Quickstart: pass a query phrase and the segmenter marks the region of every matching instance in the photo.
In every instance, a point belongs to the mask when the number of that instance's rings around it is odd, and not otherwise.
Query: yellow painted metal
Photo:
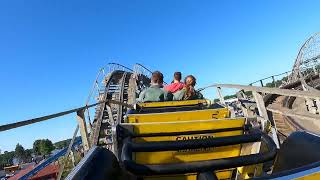
[[[229,118],[225,119],[204,120],[194,121],[188,121],[172,122],[150,123],[123,123],[122,125],[128,126],[132,126],[135,133],[140,134],[152,133],[159,132],[179,132],[190,131],[201,130],[205,130],[212,129],[210,130],[227,128],[242,127],[244,124],[245,118]]]
[[[240,180],[241,179],[249,179],[255,177],[261,176],[262,174],[263,169],[262,168],[262,164],[256,164],[254,165],[242,167],[237,168],[237,170],[239,173]],[[256,154],[260,152],[261,144],[261,142],[256,142],[252,143],[247,143],[242,145],[241,150],[241,156],[253,154]]]
[[[241,179],[250,179],[254,177],[258,177],[262,175],[263,170],[262,167],[263,169],[263,164],[255,164],[257,165],[246,166],[237,168],[237,170],[239,173],[240,180]]]
[[[222,147],[201,149],[191,150],[175,151],[153,152],[143,152],[135,153],[133,157],[136,162],[143,164],[164,164],[171,163],[188,162],[223,158],[239,156],[241,147],[240,145],[233,145]],[[190,121],[172,122],[150,123],[129,123],[123,124],[127,126],[132,126],[134,134],[139,134],[156,133],[192,131],[220,129],[238,127],[243,127],[245,122],[245,118],[239,118],[237,119],[228,119],[208,120]],[[192,139],[197,139],[212,138],[229,136],[240,135],[244,133],[241,129],[236,131],[231,131],[215,133],[190,135],[176,136],[154,137],[144,137],[133,139],[137,142],[160,141],[176,141]],[[217,173],[218,179],[223,179],[230,178],[232,171],[228,170]],[[175,176],[174,179],[178,179],[181,177],[185,177],[182,179],[195,179],[195,175],[184,175],[179,177]],[[170,177],[165,177],[166,180]],[[152,180],[155,177],[151,177]]]
[[[229,110],[226,108],[222,108],[220,109],[208,109],[204,110],[186,111],[172,112],[166,113],[162,113],[142,114],[132,114],[128,115],[128,122],[131,123],[155,122],[175,122],[179,121],[200,120],[217,119],[228,118],[229,116]]]
[[[198,175],[194,174],[186,174],[184,175],[178,175],[162,176],[146,177],[143,179],[148,180],[194,180],[198,179],[195,177]],[[217,176],[220,179],[230,179],[231,175],[232,177],[231,170],[227,171],[219,171],[215,172]]]
[[[180,106],[187,106],[201,104],[209,104],[210,102],[210,101],[203,99],[199,100],[195,100],[179,101],[170,101],[160,102],[144,103],[139,103],[138,106],[146,108],[159,107],[163,107]]]
[[[320,172],[316,172],[314,173],[310,174],[297,178],[293,178],[296,180],[319,180],[320,178]]]

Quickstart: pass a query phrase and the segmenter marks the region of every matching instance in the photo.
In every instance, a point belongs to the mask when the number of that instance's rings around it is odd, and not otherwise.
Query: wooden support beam
[[[252,94],[256,102],[259,113],[260,116],[263,117],[264,120],[261,121],[262,129],[263,131],[265,128],[265,126],[268,120],[269,120],[266,108],[265,107],[265,106],[262,95],[254,91],[253,90]]]
[[[263,119],[261,119],[261,122],[262,130],[265,131],[265,126],[266,128],[267,121],[270,121],[268,115],[265,105],[262,95],[254,91],[252,93],[254,98],[255,98],[257,106],[259,113],[259,115],[263,117]],[[271,128],[272,137],[274,141],[277,146],[277,148],[280,148],[280,146],[277,134],[276,124],[274,122],[274,126],[272,127]]]
[[[79,110],[81,111],[77,111],[77,118],[80,130],[81,138],[82,138],[82,142],[85,154],[90,148],[90,144],[89,144],[87,128],[85,120],[84,111],[85,110]]]
[[[70,151],[70,154],[73,167],[75,167],[76,163],[75,165],[75,159],[74,152],[72,151]]]
[[[248,86],[243,85],[227,84],[213,84],[215,85],[208,86],[205,88],[212,87],[229,88],[233,88],[248,91],[253,91],[270,94],[274,94],[286,96],[291,96],[295,97],[308,98],[316,99],[320,97],[320,91],[316,92],[316,91],[311,92],[307,91],[294,90],[288,89],[270,88],[266,87]]]
[[[274,85],[275,88],[276,86],[276,82],[274,76],[272,76],[272,80]]]
[[[224,105],[226,105],[224,99],[223,95],[222,94],[221,87],[217,87],[217,94],[219,98],[221,104],[222,103]]]
[[[79,127],[78,124],[74,132],[73,136],[69,145],[68,144],[68,148],[66,154],[64,155],[64,159],[61,166],[60,165],[59,172],[57,178],[57,180],[60,180],[62,176],[62,174],[64,170],[66,163],[67,165],[68,160],[68,156],[72,150],[72,145],[73,147],[74,142],[79,130]]]
[[[264,87],[263,81],[261,80],[260,79],[261,86]]]
[[[291,109],[288,109],[284,110],[286,109],[279,110],[277,109],[267,108],[267,110],[273,112],[273,113],[277,113],[285,116],[290,116],[296,118],[300,118],[298,119],[310,121],[316,123],[317,127],[319,127],[320,129],[320,126],[319,115],[313,114],[309,113],[311,114],[299,114],[295,112],[295,111]]]

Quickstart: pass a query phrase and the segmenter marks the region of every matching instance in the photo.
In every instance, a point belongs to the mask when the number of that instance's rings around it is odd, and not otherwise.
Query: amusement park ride
[[[215,88],[220,101],[216,103],[206,99],[160,102],[136,103],[136,99],[141,91],[149,86],[151,71],[140,64],[136,64],[133,69],[111,62],[106,68],[102,68],[99,72],[85,106],[51,115],[1,126],[0,131],[4,131],[47,120],[72,113],[76,113],[78,122],[72,141],[69,146],[62,155],[68,156],[75,141],[76,135],[80,129],[81,140],[85,153],[84,157],[65,179],[189,179],[271,179],[320,179],[320,139],[318,135],[320,131],[319,115],[320,101],[319,61],[320,55],[320,34],[316,34],[307,40],[300,50],[293,67],[292,71],[281,74],[282,78],[280,86],[276,86],[277,75],[254,82],[248,86],[231,84],[213,84],[200,90],[204,91],[209,88]],[[225,88],[238,89],[238,109],[242,112],[241,116],[236,116],[233,109],[225,103],[221,90]],[[269,79],[276,87],[265,87],[263,82]],[[21,178],[28,179],[37,170]],[[253,86],[258,82],[261,86]],[[90,116],[94,112],[93,120]],[[63,165],[59,172],[63,172]]]

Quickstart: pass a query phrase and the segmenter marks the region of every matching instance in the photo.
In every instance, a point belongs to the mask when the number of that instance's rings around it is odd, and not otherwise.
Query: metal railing
[[[110,63],[105,67],[101,68],[98,72],[88,96],[85,102],[85,106],[64,111],[49,115],[31,119],[16,122],[10,124],[0,125],[0,132],[1,132],[21,127],[45,121],[49,120],[70,114],[75,113],[77,118],[78,124],[74,130],[73,137],[70,144],[68,148],[58,153],[54,158],[50,158],[42,163],[36,167],[31,171],[21,178],[26,179],[32,176],[60,157],[64,155],[66,160],[68,157],[74,144],[75,139],[80,129],[81,140],[85,153],[90,149],[91,146],[89,141],[88,136],[89,131],[92,132],[92,128],[90,110],[91,108],[104,103],[114,104],[118,104],[124,106],[128,106],[133,109],[133,106],[121,102],[110,100],[104,100],[103,96],[105,93],[105,80],[108,74],[116,70],[128,71],[132,72],[133,70],[122,65],[115,63]],[[60,168],[58,176],[58,179],[61,179],[64,169],[66,162],[65,160]],[[87,128],[85,113],[90,125],[90,129]]]
[[[78,124],[75,131],[74,132],[73,137],[70,144],[69,145],[68,149],[66,149],[62,152],[61,150],[60,155],[64,155],[64,153],[66,158],[70,153],[71,149],[71,148],[74,144],[75,139],[79,129],[80,129],[81,140],[84,150],[85,153],[89,150],[91,146],[88,137],[88,130],[86,124],[84,112],[90,108],[94,107],[102,103],[116,104],[124,106],[126,106],[129,108],[134,108],[134,106],[129,104],[124,103],[117,101],[111,100],[108,100],[104,101],[100,101],[100,102],[84,106],[68,110],[44,116],[31,119],[20,121],[13,123],[2,125],[0,125],[0,132],[6,131],[17,128],[49,120],[63,116],[74,113],[76,113],[76,116]],[[26,179],[31,176],[38,172],[42,169],[44,168],[55,160],[56,159],[52,158],[47,161],[44,162],[44,164],[41,164],[36,168],[26,175],[28,176],[24,176],[25,178]],[[61,174],[63,170],[64,165],[63,165],[61,170],[60,168],[59,178],[61,178]]]
[[[107,65],[109,72],[115,71],[116,70],[120,70],[124,71],[133,72],[133,70],[123,65],[116,63],[108,63]]]
[[[151,78],[152,73],[153,72],[141,64],[137,63],[136,63],[133,68],[134,73],[138,75],[145,75],[147,77]]]
[[[285,111],[277,109],[267,108],[265,106],[265,102],[264,102],[262,94],[273,94],[282,96],[295,97],[300,97],[300,98],[316,100],[319,99],[320,95],[320,91],[303,91],[287,89],[272,88],[264,87],[250,86],[231,84],[215,84],[202,88],[204,90],[208,88],[216,88],[217,90],[217,94],[219,98],[221,103],[225,105],[223,93],[222,95],[222,88],[226,88],[237,89],[243,91],[251,91],[257,106],[261,123],[261,127],[263,131],[264,130],[268,121],[270,122],[267,110],[272,112],[277,113],[284,115],[289,116],[300,118],[307,120],[317,121],[318,119],[319,118],[314,118],[306,117],[291,110],[285,110]],[[277,130],[275,122],[274,124],[271,128],[272,136],[274,140],[278,147],[279,147],[279,141],[277,135]]]
[[[137,63],[135,64],[133,69],[135,74],[140,75],[144,75],[149,78],[151,78],[152,74],[152,71],[141,64]],[[168,83],[164,81],[165,82],[163,82],[166,86]]]
[[[253,82],[249,84],[250,86],[254,85],[258,85],[262,87],[265,87],[267,84],[271,84],[271,86],[276,87],[278,87],[284,84],[288,84],[288,78],[292,72],[293,71],[286,71],[286,72],[270,76]],[[284,81],[282,80],[285,79]]]
[[[19,121],[17,122],[4,125],[1,125],[0,128],[0,132],[5,131],[12,129],[21,127],[37,123],[44,121],[46,121],[55,118],[63,116],[76,112],[82,112],[86,109],[93,107],[101,103],[102,103],[101,101],[100,103],[96,103],[94,104],[88,105],[81,107],[72,109],[49,115],[40,117],[27,120]]]
[[[118,70],[122,71],[133,72],[133,70],[127,67],[117,63],[108,63],[107,65],[99,70],[91,88],[88,96],[85,102],[84,106],[60,112],[52,114],[45,116],[20,121],[13,123],[2,125],[0,125],[0,132],[2,132],[21,127],[26,126],[45,121],[64,116],[69,114],[76,113],[76,117],[78,124],[74,131],[72,140],[67,149],[65,149],[59,153],[59,157],[64,155],[66,159],[70,153],[72,147],[79,130],[80,130],[81,140],[85,153],[90,149],[91,145],[89,140],[88,135],[91,129],[87,129],[86,118],[91,126],[91,119],[90,110],[91,108],[104,103],[112,104],[116,104],[130,108],[134,108],[133,105],[128,104],[117,101],[106,99],[102,97],[105,95],[105,81],[108,75],[112,72]],[[23,177],[26,179],[35,174],[55,160],[56,159],[52,158],[38,166]],[[64,168],[64,163],[60,168],[58,179],[60,179]],[[145,72],[152,73],[152,72],[143,66],[144,65],[138,64]]]

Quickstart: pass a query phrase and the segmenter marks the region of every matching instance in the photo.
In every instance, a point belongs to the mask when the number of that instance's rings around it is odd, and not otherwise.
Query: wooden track
[[[296,118],[294,117],[283,115],[278,113],[270,112],[270,113],[278,131],[278,134],[280,138],[280,141],[282,141],[291,133],[295,131],[303,130],[307,130],[311,130],[303,126],[298,123]],[[275,109],[280,110],[280,111],[292,109],[292,106],[296,98],[294,97],[276,96],[275,95],[267,97],[264,98],[266,106]],[[292,83],[281,88],[288,89],[293,89],[302,91],[302,88],[301,83]],[[317,87],[317,84],[320,84],[320,81],[319,76],[315,76],[308,79],[308,84],[313,85],[311,86]],[[309,114],[305,111],[305,115]]]
[[[122,105],[116,104],[111,104],[105,103],[97,106],[93,123],[93,131],[90,137],[91,144],[107,148],[116,154],[119,145],[117,143],[117,139],[116,135],[112,131],[112,127],[124,121],[124,117],[128,110],[128,107]],[[102,92],[100,92],[100,100],[104,101],[108,99],[114,100],[125,103],[132,104],[135,102],[136,96],[136,92],[140,90],[150,83],[150,79],[144,75],[137,75],[132,72],[121,70],[115,70],[107,75],[104,82],[105,86],[105,90]]]
[[[292,132],[299,130],[303,130],[305,129],[295,122],[295,121],[292,117],[286,116],[283,115],[278,113],[274,113],[270,112],[271,116],[272,114],[272,119],[276,126],[280,140],[281,144],[285,138],[289,136]],[[274,109],[278,109],[280,110],[285,108],[287,107],[283,107],[283,103],[285,99],[285,97],[283,96],[278,96],[272,103],[267,106],[269,107],[273,107]]]

